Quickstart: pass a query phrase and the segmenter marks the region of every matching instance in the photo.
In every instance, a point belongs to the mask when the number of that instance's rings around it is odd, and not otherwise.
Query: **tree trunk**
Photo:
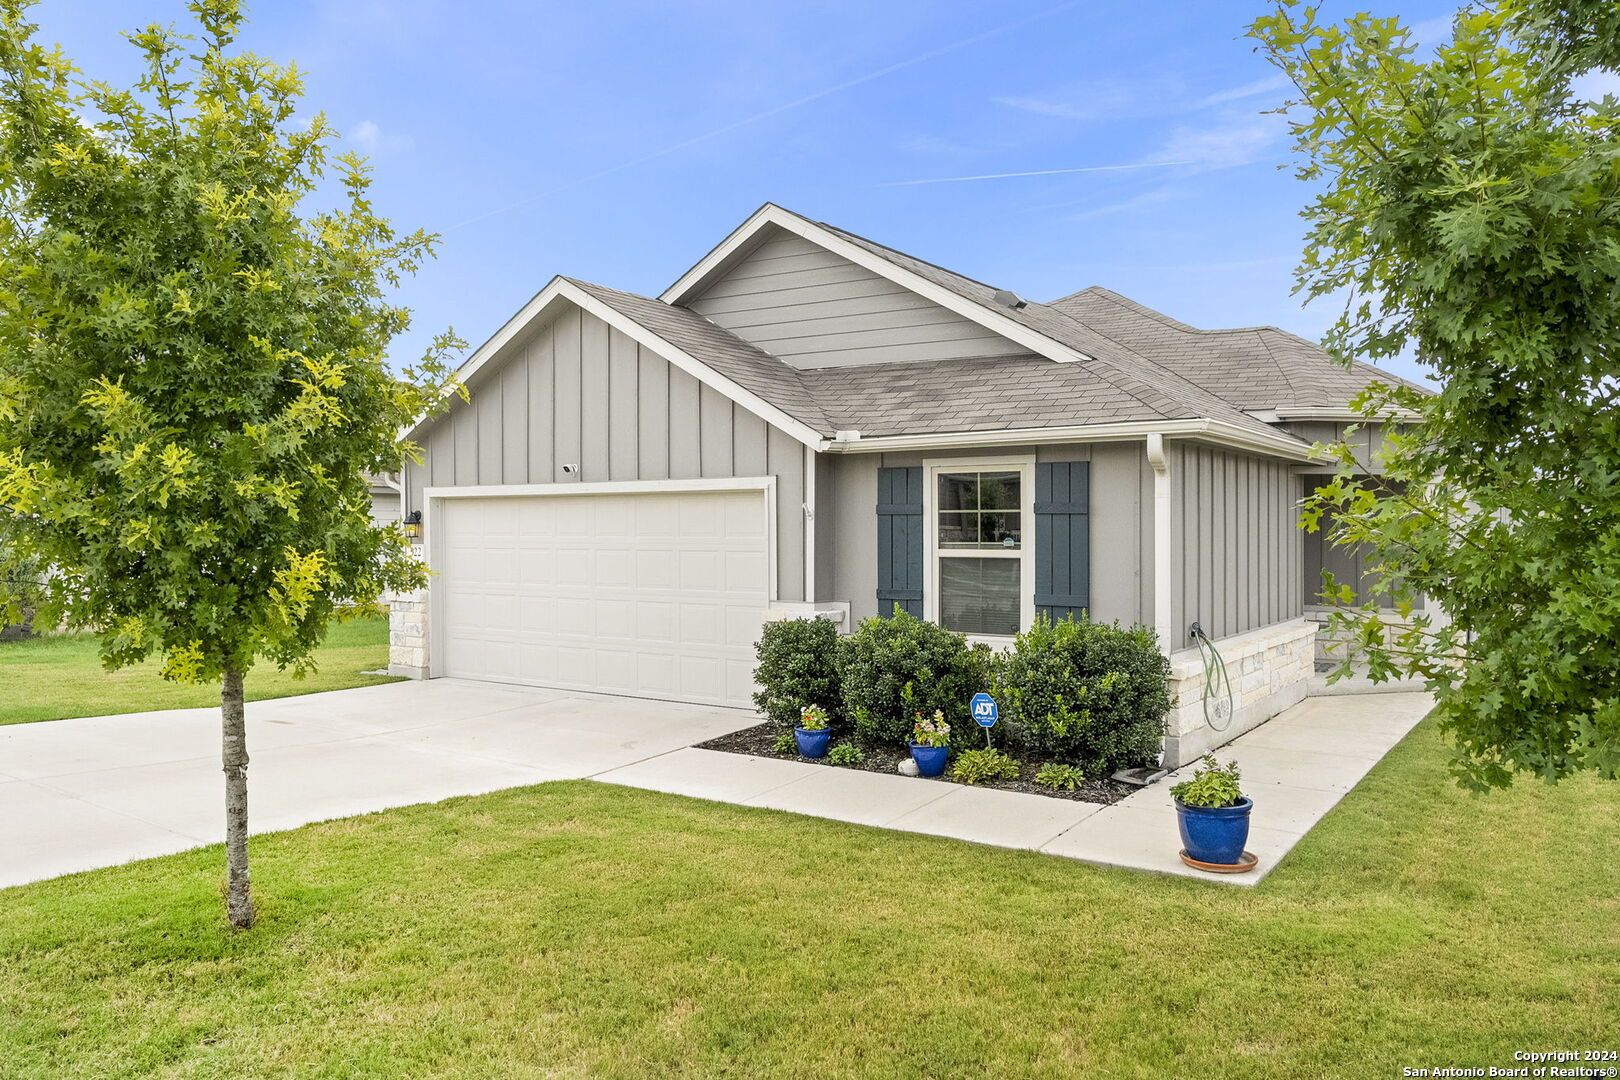
[[[238,670],[226,669],[222,681],[223,751],[223,769],[225,776],[227,883],[226,901],[228,920],[238,929],[250,928],[254,919],[254,909],[251,896],[248,861],[247,776],[248,756],[246,746],[243,676]]]

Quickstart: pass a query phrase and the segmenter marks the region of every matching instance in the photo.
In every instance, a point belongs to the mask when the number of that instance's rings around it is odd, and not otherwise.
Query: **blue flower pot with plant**
[[[826,755],[832,733],[829,726],[827,714],[818,706],[812,705],[802,709],[800,725],[794,731],[796,746],[800,755],[807,758],[818,759]]]
[[[1242,794],[1239,784],[1240,773],[1236,761],[1221,767],[1212,755],[1205,755],[1202,768],[1196,769],[1192,778],[1175,785],[1171,790],[1177,810],[1179,831],[1186,856],[1198,862],[1216,865],[1236,865],[1243,862],[1253,800]]]
[[[931,718],[925,718],[921,713],[915,714],[913,736],[909,743],[910,753],[918,768],[918,775],[924,777],[937,777],[943,775],[949,752],[948,745],[951,728],[944,718],[942,711],[936,710]]]

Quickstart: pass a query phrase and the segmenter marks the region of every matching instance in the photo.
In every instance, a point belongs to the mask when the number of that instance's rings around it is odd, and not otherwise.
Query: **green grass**
[[[1585,779],[1471,799],[1443,777],[1444,748],[1425,722],[1253,891],[583,782],[556,783],[338,821],[253,840],[261,923],[245,935],[222,929],[219,848],[0,891],[0,1072],[9,1078],[62,1077],[1203,1077],[1400,1076],[1402,1066],[1511,1064],[1515,1049],[1612,1048],[1620,1028],[1620,786]]]
[[[100,664],[97,639],[92,635],[59,635],[0,643],[0,725],[177,708],[219,706],[218,685],[182,685],[160,679],[156,661],[108,673]],[[267,664],[255,667],[244,680],[247,700],[260,700],[397,681],[389,676],[361,675],[362,671],[383,669],[388,664],[388,624],[385,618],[366,618],[334,623],[316,657],[320,670],[300,680]]]

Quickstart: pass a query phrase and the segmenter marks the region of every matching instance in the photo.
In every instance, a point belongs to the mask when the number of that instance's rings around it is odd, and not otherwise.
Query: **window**
[[[957,470],[936,469],[934,509],[938,622],[948,629],[975,635],[1012,636],[1020,629],[1024,604],[1023,569],[1024,473],[1017,469]]]

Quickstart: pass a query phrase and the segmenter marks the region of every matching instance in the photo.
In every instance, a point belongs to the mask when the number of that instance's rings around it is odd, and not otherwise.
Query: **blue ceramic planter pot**
[[[810,730],[795,727],[795,738],[798,751],[801,756],[808,758],[820,758],[825,756],[828,750],[831,733],[831,729]]]
[[[1215,808],[1195,807],[1176,802],[1181,839],[1188,856],[1197,861],[1214,864],[1237,864],[1242,858],[1248,835],[1253,800],[1245,796],[1237,805]]]
[[[910,752],[918,767],[919,775],[925,777],[936,777],[943,774],[948,756],[948,747],[933,747],[910,743]]]

